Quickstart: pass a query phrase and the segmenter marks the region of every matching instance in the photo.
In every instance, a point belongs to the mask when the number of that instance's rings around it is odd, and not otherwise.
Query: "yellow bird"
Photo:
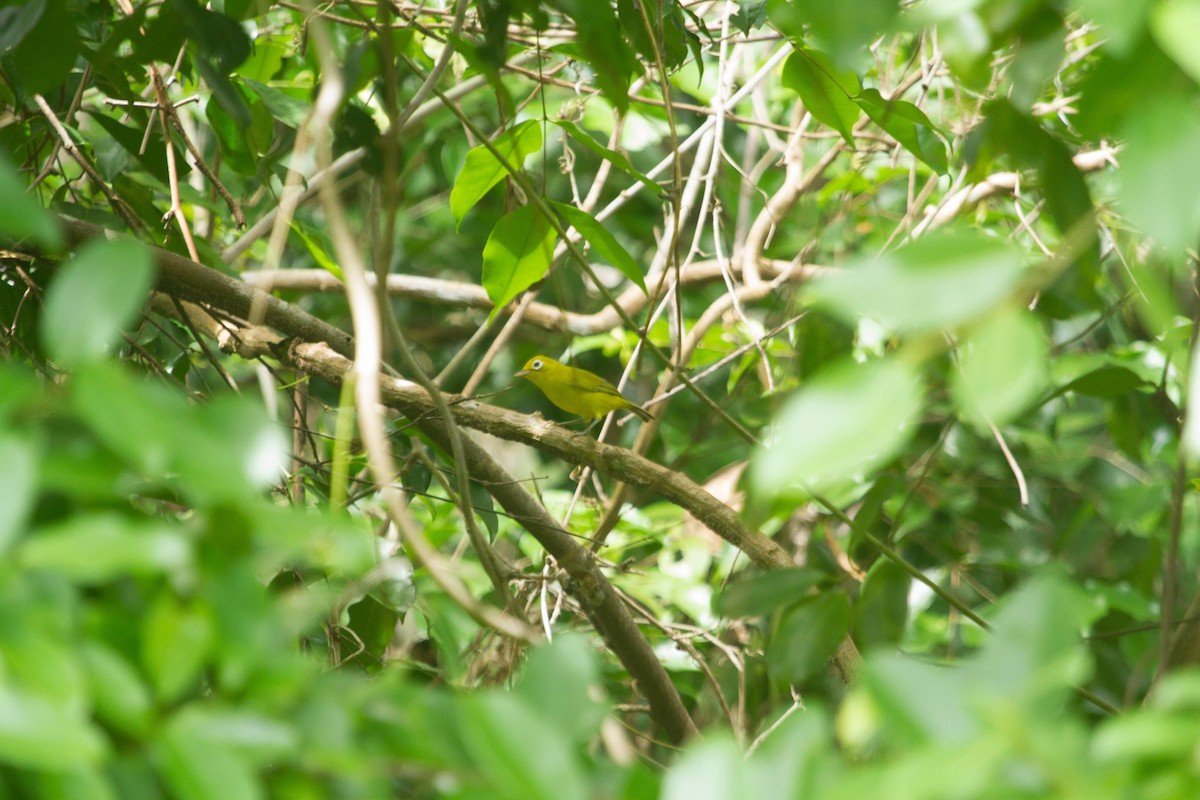
[[[601,377],[588,371],[569,366],[543,355],[539,355],[530,359],[514,376],[526,378],[544,393],[553,404],[563,410],[589,420],[598,419],[615,410],[629,410],[645,421],[653,419],[646,410],[622,396],[616,387]]]

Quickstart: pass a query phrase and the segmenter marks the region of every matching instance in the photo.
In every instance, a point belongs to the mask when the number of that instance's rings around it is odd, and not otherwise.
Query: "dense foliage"
[[[1200,619],[1195,454],[1200,453],[1195,266],[1200,220],[1200,4],[1194,0],[750,0],[741,3],[562,0],[251,2],[31,0],[0,5],[0,797],[24,798],[658,797],[1173,798],[1200,796]],[[539,353],[603,374],[657,418],[615,420],[585,431],[512,373]]]

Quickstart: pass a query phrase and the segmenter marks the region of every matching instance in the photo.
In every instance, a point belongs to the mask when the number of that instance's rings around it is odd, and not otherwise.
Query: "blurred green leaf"
[[[762,616],[780,608],[800,601],[827,576],[820,571],[806,566],[787,569],[776,569],[733,582],[713,598],[713,612],[721,616],[729,618]]]
[[[1154,6],[1149,16],[1150,28],[1156,40],[1162,48],[1194,80],[1200,83],[1200,54],[1195,45],[1200,36],[1200,3],[1196,0],[1167,0]]]
[[[29,0],[28,2],[0,7],[0,53],[6,53],[18,44],[34,28],[46,9],[47,0]]]
[[[308,117],[310,112],[309,104],[293,97],[278,89],[243,75],[241,79],[248,89],[258,96],[265,107],[275,119],[292,128],[298,129]]]
[[[62,245],[63,237],[54,217],[36,201],[35,196],[27,193],[6,154],[0,152],[0,221],[0,236],[19,241],[27,237],[35,243],[49,250],[58,250]]]
[[[550,728],[558,731],[572,743],[583,746],[595,735],[607,711],[607,705],[597,700],[596,691],[601,684],[596,657],[586,639],[581,636],[568,634],[556,638],[553,644],[542,644],[531,650],[514,687],[514,693],[524,699],[526,706],[536,710],[544,717]],[[548,698],[554,698],[554,702],[546,702]]]
[[[482,283],[494,305],[489,318],[493,318],[514,298],[544,277],[552,262],[556,235],[548,220],[533,206],[524,206],[506,215],[497,222],[483,250],[483,268]]]
[[[260,781],[242,756],[234,749],[196,738],[191,726],[172,721],[155,742],[154,755],[164,781],[179,800],[262,800],[265,796]]]
[[[1075,0],[1075,4],[1080,8],[1082,14],[1094,21],[1099,26],[1102,37],[1102,46],[1119,55],[1127,55],[1146,29],[1147,12],[1152,0]]]
[[[212,643],[213,626],[207,611],[195,604],[184,604],[168,590],[163,590],[142,619],[142,663],[160,700],[165,703],[173,702],[188,693],[198,691],[200,673],[209,656],[209,649]]]
[[[1011,307],[1004,307],[970,332],[958,347],[960,371],[955,374],[954,392],[960,415],[985,432],[990,424],[998,426],[1004,425],[1026,406],[1043,387],[1046,381],[1046,367],[1047,347],[1041,329],[1028,312]]]
[[[748,36],[751,30],[755,30],[763,26],[766,21],[766,8],[768,0],[742,0],[738,5],[738,11],[730,17],[731,23],[744,35]]]
[[[141,244],[129,239],[96,241],[85,244],[73,259],[61,267],[47,291],[41,325],[43,340],[52,358],[64,366],[72,367],[103,358],[120,339],[121,332],[134,318],[137,312],[145,303],[154,278],[154,271],[148,250]]]
[[[1142,377],[1128,368],[1114,365],[1102,367],[1087,373],[1071,381],[1061,388],[1059,392],[1070,392],[1093,397],[1109,398],[1121,396],[1147,386],[1148,382]]]
[[[921,383],[914,367],[896,358],[862,364],[843,363],[828,369],[806,384],[781,409],[769,444],[755,453],[751,469],[752,484],[757,491],[772,494],[791,488],[803,492],[818,491],[851,477],[867,473],[889,459],[906,440],[915,417],[921,406]]]
[[[581,800],[590,794],[581,774],[579,759],[565,738],[516,695],[509,693],[491,692],[464,697],[460,701],[460,732],[472,762],[497,797],[527,800]],[[554,698],[545,696],[543,703],[554,703]]]
[[[723,800],[729,798],[745,796],[747,780],[743,754],[737,746],[726,737],[705,740],[693,747],[673,765],[662,787],[661,800]]]
[[[4,554],[23,528],[36,497],[39,455],[37,449],[29,443],[15,437],[0,434],[0,554]]]
[[[1160,93],[1143,98],[1138,110],[1127,118],[1124,133],[1126,143],[1121,156],[1120,197],[1128,217],[1165,248],[1176,250],[1194,246],[1200,234],[1200,139],[1191,133],[1200,128],[1200,112],[1188,96]]]
[[[862,584],[857,602],[854,609],[854,625],[856,641],[864,649],[880,645],[895,646],[900,643],[908,620],[908,601],[912,578],[907,572],[888,558],[880,558],[870,568]]]
[[[0,686],[0,762],[27,768],[54,770],[71,769],[98,763],[104,755],[107,745],[101,733],[80,713],[63,708],[35,695],[23,693],[9,686]]]
[[[42,0],[37,4],[43,8],[39,17],[34,14],[15,16],[0,21],[25,27],[26,31],[18,38],[10,33],[3,38],[10,40],[10,48],[0,48],[0,52],[5,58],[6,82],[26,97],[39,93],[48,93],[68,78],[80,49],[79,34],[74,23],[74,8],[64,0]]]
[[[382,666],[387,647],[394,637],[396,625],[399,615],[396,609],[382,603],[370,595],[366,595],[360,600],[350,605],[348,609],[348,628],[353,631],[357,641],[352,640],[347,642],[343,652],[346,660],[354,660],[372,671]]]
[[[635,52],[625,41],[619,21],[611,6],[607,3],[597,3],[590,0],[554,0],[553,5],[576,22],[577,43],[583,57],[595,69],[595,80],[603,95],[619,112],[624,113],[629,105],[628,93],[632,77],[640,69]]]
[[[851,622],[850,605],[845,595],[836,591],[828,591],[806,601],[785,615],[766,645],[766,658],[769,672],[774,680],[791,684],[801,683],[824,669],[849,631]]]
[[[494,508],[494,499],[486,487],[473,481],[470,485],[470,497],[474,512],[484,524],[490,536],[494,539],[499,529],[499,520]]]
[[[190,562],[191,546],[183,533],[162,522],[135,521],[114,512],[100,512],[89,515],[75,515],[59,523],[38,529],[19,546],[16,554],[25,568],[52,570],[83,584],[103,583],[125,575],[176,571],[184,569]]]
[[[848,67],[861,62],[870,44],[879,34],[887,31],[898,13],[899,5],[895,0],[862,0],[852,3],[829,3],[822,0],[794,0],[795,11],[807,22],[812,35],[820,46],[828,52],[839,65]]]
[[[82,643],[80,653],[87,680],[88,690],[98,719],[117,730],[132,736],[142,736],[148,732],[152,719],[153,704],[149,690],[134,666],[120,654],[97,641],[89,640]]]
[[[974,319],[1005,299],[1016,289],[1021,273],[1021,261],[1017,252],[1006,243],[965,231],[954,233],[933,233],[905,246],[851,264],[818,280],[814,288],[815,302],[826,307],[848,322],[855,323],[860,316],[866,316],[899,333],[924,331],[961,325]]]

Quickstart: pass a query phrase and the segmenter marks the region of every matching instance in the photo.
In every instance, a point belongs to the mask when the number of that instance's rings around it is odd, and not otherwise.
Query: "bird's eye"
[[[539,370],[543,368],[543,363],[540,359],[535,361],[531,364],[533,370]]]

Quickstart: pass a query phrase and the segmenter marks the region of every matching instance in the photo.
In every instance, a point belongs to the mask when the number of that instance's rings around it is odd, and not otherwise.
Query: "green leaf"
[[[0,435],[0,494],[4,498],[0,505],[0,554],[6,553],[10,545],[22,531],[35,500],[38,486],[38,452],[30,443],[9,435]]]
[[[797,92],[808,111],[819,121],[839,132],[849,145],[853,146],[853,127],[860,115],[860,108],[851,98],[861,93],[862,89],[857,75],[851,71],[837,69],[827,55],[808,48],[800,48],[785,61],[782,76],[783,85]]]
[[[1159,46],[1194,80],[1200,83],[1200,52],[1195,45],[1200,38],[1200,0],[1167,0],[1156,5],[1149,15],[1150,28]]]
[[[484,524],[489,534],[493,538],[497,535],[499,528],[498,516],[495,512],[493,497],[486,487],[479,483],[472,481],[470,485],[470,498],[474,512]]]
[[[310,235],[301,223],[293,220],[290,227],[294,233],[299,236],[310,256],[316,264],[340,280],[343,280],[344,276],[339,266],[328,254],[330,248],[323,235],[319,232],[315,231]]]
[[[19,767],[53,770],[71,769],[99,763],[105,751],[105,741],[101,733],[81,714],[71,712],[38,696],[22,693],[9,686],[0,686],[0,761]]]
[[[1144,98],[1136,112],[1128,117],[1124,129],[1125,147],[1121,155],[1120,186],[1119,197],[1129,218],[1164,247],[1178,251],[1195,246],[1200,233],[1200,138],[1192,134],[1200,128],[1200,113],[1188,95],[1159,93]]]
[[[263,104],[275,119],[294,129],[298,129],[307,119],[311,110],[311,105],[288,94],[278,89],[242,75],[241,80],[247,88],[259,97]]]
[[[585,746],[596,734],[608,710],[608,705],[596,698],[595,686],[601,685],[596,655],[587,639],[580,635],[557,636],[552,644],[541,644],[530,651],[513,691],[525,700],[526,705],[542,714],[550,728],[558,731],[576,745]],[[544,703],[546,697],[556,697],[555,703]]]
[[[1087,184],[1072,159],[1072,153],[1061,139],[1047,130],[1031,117],[1020,111],[1008,100],[998,100],[989,103],[984,110],[986,121],[983,128],[988,145],[997,152],[1011,155],[1019,169],[1031,169],[1036,171],[1039,190],[1044,198],[1048,213],[1058,230],[1065,234],[1093,213],[1093,205]],[[1094,247],[1087,254],[1089,262],[1098,262],[1098,251]]]
[[[1000,427],[1011,419],[1043,388],[1046,381],[1047,346],[1042,331],[1029,313],[1012,307],[1006,307],[971,332],[958,347],[961,370],[955,373],[954,394],[960,415],[984,431],[988,430],[988,422]]]
[[[0,236],[18,241],[28,238],[42,247],[51,250],[58,250],[63,244],[62,234],[53,216],[36,201],[36,195],[27,192],[6,154],[0,153]]]
[[[629,103],[628,94],[632,75],[638,72],[640,68],[634,51],[626,42],[616,15],[610,3],[591,0],[555,0],[554,5],[574,20],[576,40],[584,58],[594,69],[596,82],[605,98],[623,114],[627,110]]]
[[[193,62],[212,92],[214,98],[244,131],[251,123],[249,111],[243,98],[235,85],[228,78],[229,74],[250,56],[251,42],[246,32],[238,22],[224,15],[203,7],[194,0],[169,0],[165,8],[179,15],[197,52]]]
[[[249,708],[221,707],[202,701],[185,707],[171,720],[169,727],[190,740],[219,748],[228,748],[250,763],[269,763],[286,757],[294,751],[298,743],[296,734],[291,726]]]
[[[497,797],[524,800],[583,800],[590,795],[579,765],[579,759],[567,739],[515,694],[491,692],[463,697],[460,701],[461,716],[459,730],[472,764],[489,784]]]
[[[630,161],[624,154],[606,147],[599,142],[575,123],[568,120],[558,120],[553,123],[570,135],[570,137],[604,160],[608,161],[623,172],[637,180],[650,189],[658,196],[662,193],[662,188],[646,175],[635,169]]]
[[[889,134],[914,156],[925,163],[939,174],[947,174],[948,164],[945,146],[938,137],[937,129],[924,113],[917,106],[902,100],[885,100],[877,89],[864,89],[854,100],[878,126]]]
[[[738,5],[738,11],[730,17],[730,21],[743,35],[748,36],[751,30],[755,30],[762,27],[766,21],[766,12],[767,0],[742,0]]]
[[[20,545],[16,555],[25,568],[53,570],[81,584],[103,583],[128,574],[151,574],[161,572],[174,572],[188,566],[191,556],[190,544],[182,533],[160,522],[135,521],[115,512],[99,512],[72,516],[57,524],[38,529]]]
[[[839,65],[848,66],[860,62],[867,53],[867,48],[878,35],[888,30],[898,12],[898,3],[894,0],[856,0],[852,2],[829,2],[825,0],[793,0],[797,12],[806,22],[817,44],[828,51]]]
[[[1060,389],[1059,393],[1072,392],[1090,397],[1111,398],[1122,396],[1149,385],[1148,381],[1133,371],[1125,367],[1110,365],[1093,370],[1071,381]]]
[[[145,246],[131,239],[97,240],[86,243],[74,258],[60,269],[46,292],[44,312],[41,320],[42,338],[52,358],[63,366],[74,367],[103,358],[121,338],[121,333],[145,304],[154,278],[154,272],[149,252]]]
[[[165,703],[170,703],[190,692],[198,691],[200,672],[208,657],[213,635],[213,626],[209,615],[199,606],[182,604],[169,590],[163,590],[142,620],[142,662],[158,697]]]
[[[483,268],[482,283],[489,297],[495,305],[489,318],[493,317],[518,295],[543,278],[552,262],[556,235],[548,220],[533,206],[525,206],[510,213],[497,222],[483,250]]]
[[[842,592],[831,591],[823,593],[799,606],[787,614],[769,640],[766,647],[766,659],[768,670],[774,680],[790,684],[801,683],[821,671],[834,654],[850,629],[851,615],[849,602]]]
[[[660,800],[726,800],[733,798],[757,796],[747,791],[747,772],[751,770],[745,763],[745,755],[735,743],[725,736],[704,738],[688,750],[678,761],[672,765],[663,784]],[[772,793],[764,796],[786,796],[772,794],[779,787],[771,787]]]
[[[794,488],[804,492],[818,491],[875,468],[893,456],[908,438],[911,425],[921,407],[921,384],[915,368],[897,358],[863,364],[843,363],[823,372],[804,386],[781,408],[769,446],[758,450],[752,459],[751,476],[754,488],[769,495]]]
[[[183,800],[260,800],[265,797],[260,781],[242,755],[235,748],[218,746],[210,741],[197,739],[189,726],[172,721],[154,743],[155,760],[166,784],[170,787],[173,796]]]
[[[36,25],[46,10],[47,0],[28,0],[27,2],[0,7],[0,53],[6,53],[19,44],[22,40]]]
[[[396,623],[399,617],[396,609],[382,603],[369,594],[348,607],[348,626],[358,638],[363,648],[360,652],[355,647],[355,658],[368,669],[381,667],[387,648],[395,636]]]
[[[813,568],[799,567],[772,570],[759,575],[735,581],[713,599],[713,612],[725,618],[754,617],[765,615],[777,609],[800,601],[826,577],[824,573]]]
[[[539,150],[542,145],[542,131],[538,120],[530,120],[519,124],[496,138],[492,143],[495,150],[503,156],[503,163],[484,145],[476,146],[468,152],[462,169],[455,180],[450,196],[450,207],[457,226],[461,226],[466,213],[484,197],[490,189],[512,173],[521,169],[526,158]]]
[[[46,93],[52,107],[58,104],[52,92],[68,79],[79,53],[79,36],[73,6],[64,0],[45,0],[44,10],[11,51],[0,51],[5,58],[6,83],[27,96],[36,93]],[[11,20],[18,24],[29,24],[30,17]],[[67,103],[62,101],[61,110],[65,110]]]
[[[912,579],[910,575],[888,558],[880,558],[869,570],[863,582],[855,608],[855,637],[859,645],[865,649],[871,646],[884,645],[894,646],[900,642],[904,633],[908,616],[908,598]]]
[[[90,695],[98,719],[117,730],[135,737],[146,733],[152,721],[153,704],[149,690],[133,665],[117,652],[98,642],[89,640],[82,643],[80,652]]]
[[[628,252],[618,241],[609,230],[591,215],[584,211],[568,204],[552,202],[552,206],[577,230],[596,252],[618,269],[646,293],[646,288],[641,268]]]
[[[1075,0],[1075,4],[1084,16],[1089,18],[1099,26],[1102,46],[1107,50],[1119,56],[1124,56],[1129,54],[1146,29],[1147,13],[1151,0]]]
[[[894,332],[919,332],[957,326],[969,322],[1006,298],[1015,290],[1021,275],[1021,258],[1010,244],[973,233],[942,233],[929,235],[901,248],[885,252],[869,260],[863,259],[819,280],[814,287],[815,300],[852,324],[861,316],[870,317]]]

